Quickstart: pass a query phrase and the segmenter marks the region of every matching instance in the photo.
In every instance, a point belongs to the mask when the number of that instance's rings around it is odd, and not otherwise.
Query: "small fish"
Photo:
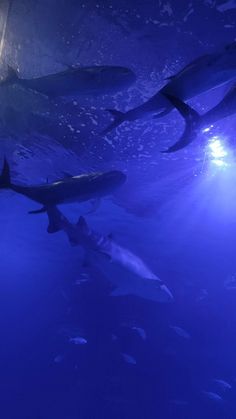
[[[208,391],[202,391],[203,396],[204,396],[208,399],[214,402],[218,402],[217,403],[223,402],[223,398],[221,396],[214,392]]]
[[[133,326],[132,329],[133,330],[137,332],[140,337],[144,340],[146,340],[146,333],[144,329],[139,327]]]
[[[224,391],[226,391],[232,389],[232,387],[229,383],[224,380],[220,379],[212,379],[213,383],[215,383],[219,390]]]
[[[134,357],[128,354],[124,353],[121,354],[125,362],[129,364],[136,365],[137,363]]]
[[[174,330],[177,335],[186,339],[190,339],[191,335],[190,337],[190,334],[180,327],[176,326],[170,326],[171,329]]]
[[[64,360],[64,356],[62,355],[57,355],[54,359],[54,363],[60,364],[58,363],[60,363]]]
[[[83,345],[87,344],[87,340],[85,338],[78,336],[74,337],[72,337],[69,339],[69,343],[71,343],[77,345]]]
[[[89,275],[85,273],[81,274],[80,278],[75,281],[75,285],[80,285],[84,283],[89,281]]]

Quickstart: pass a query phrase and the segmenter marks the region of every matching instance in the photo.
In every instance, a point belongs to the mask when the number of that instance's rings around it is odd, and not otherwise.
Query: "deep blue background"
[[[63,69],[63,63],[86,65],[104,64],[126,65],[137,73],[137,83],[128,90],[115,95],[87,99],[75,98],[74,103],[59,103],[56,109],[31,94],[11,91],[0,96],[1,108],[9,101],[26,123],[31,109],[50,112],[50,124],[40,132],[28,133],[23,129],[13,135],[5,130],[1,135],[1,155],[8,155],[14,181],[36,183],[57,179],[66,171],[76,175],[84,171],[116,168],[124,170],[128,177],[126,185],[112,198],[105,199],[96,213],[87,217],[88,222],[102,234],[113,233],[116,240],[138,254],[169,287],[175,298],[174,304],[164,305],[132,297],[110,298],[107,281],[98,270],[87,269],[86,274],[93,281],[78,285],[74,284],[83,274],[83,252],[77,248],[71,248],[63,233],[48,236],[46,215],[31,216],[26,212],[35,208],[35,203],[8,191],[0,191],[0,413],[4,419],[121,419],[143,418],[182,419],[234,419],[236,415],[236,361],[236,289],[229,290],[227,281],[236,274],[236,181],[234,157],[224,169],[215,166],[207,157],[204,138],[200,136],[196,144],[168,158],[159,152],[178,138],[184,125],[176,112],[161,120],[144,120],[124,125],[104,139],[98,133],[111,121],[104,108],[115,107],[123,111],[135,106],[154,94],[164,83],[164,78],[173,74],[199,55],[213,51],[235,39],[236,2],[211,0],[128,1],[14,0],[8,23],[2,59],[2,75],[6,72],[7,63],[18,68],[22,77],[32,77]],[[202,113],[215,104],[227,90],[223,87],[190,101]],[[227,137],[232,146],[235,138],[235,117],[217,124],[216,135]],[[61,209],[75,222],[89,207],[75,204]],[[224,393],[217,388],[214,379],[224,379],[233,386]],[[69,343],[69,336],[84,336],[89,343],[79,346]],[[213,401],[203,395],[204,390],[222,395],[223,402]],[[189,333],[189,339],[178,336],[170,326],[179,326]],[[127,353],[136,359],[136,365],[126,364],[121,353]],[[144,328],[147,336],[145,341],[133,330],[133,326]],[[3,22],[7,0],[1,7]],[[63,129],[57,127],[59,117],[63,122]],[[71,131],[68,123],[79,132]]]

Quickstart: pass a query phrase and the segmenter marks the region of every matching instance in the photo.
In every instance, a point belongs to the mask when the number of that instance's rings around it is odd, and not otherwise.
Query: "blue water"
[[[236,178],[234,148],[236,117],[232,116],[216,124],[214,135],[228,145],[227,156],[222,165],[215,164],[207,148],[209,136],[200,136],[196,142],[180,152],[167,156],[159,153],[179,138],[183,128],[183,121],[176,111],[161,119],[146,118],[121,125],[117,130],[104,137],[99,133],[112,121],[105,109],[115,108],[125,111],[138,105],[155,93],[164,85],[164,78],[174,74],[196,57],[211,52],[235,40],[236,2],[232,0],[150,0],[146,2],[135,0],[75,0],[14,0],[8,14],[8,1],[4,0],[0,6],[1,34],[6,23],[1,60],[0,76],[5,77],[7,64],[18,69],[21,77],[30,78],[64,70],[65,64],[126,66],[135,72],[138,80],[130,88],[104,95],[73,97],[66,101],[57,99],[53,106],[48,98],[20,88],[13,87],[0,91],[1,137],[1,157],[7,156],[14,182],[29,184],[50,183],[65,176],[65,172],[75,175],[88,172],[118,169],[127,174],[127,182],[111,196],[104,197],[96,211],[86,215],[91,209],[90,203],[64,205],[60,208],[70,221],[76,223],[80,215],[84,215],[89,225],[102,235],[112,234],[115,241],[139,256],[173,293],[174,302],[166,304],[152,301],[132,295],[117,297],[110,297],[109,279],[122,274],[113,265],[107,272],[84,264],[83,248],[71,246],[63,231],[49,235],[47,231],[48,222],[46,214],[29,215],[28,211],[38,209],[38,204],[11,191],[0,190],[0,416],[5,419],[229,419],[236,418],[236,256]],[[229,86],[223,86],[191,100],[191,105],[202,113],[214,106],[226,92]],[[49,117],[48,124],[40,123],[29,131],[29,119],[32,112]],[[8,105],[19,115],[15,127],[3,114]]]

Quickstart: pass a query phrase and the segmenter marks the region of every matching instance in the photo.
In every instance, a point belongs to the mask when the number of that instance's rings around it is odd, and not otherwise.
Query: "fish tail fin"
[[[177,151],[185,147],[195,140],[199,132],[201,124],[201,116],[192,108],[187,104],[176,97],[165,93],[165,96],[178,111],[182,115],[185,120],[185,129],[183,134],[179,140],[172,146],[167,149],[162,153],[169,153]]]
[[[4,162],[2,171],[0,177],[0,189],[7,189],[11,187],[10,170],[9,164],[8,163],[6,159],[4,159]]]
[[[112,130],[116,128],[120,125],[126,120],[125,115],[125,113],[112,109],[106,109],[114,118],[114,120],[105,130],[100,133],[103,135],[105,135],[112,131]]]
[[[198,122],[201,117],[198,113],[197,111],[196,111],[183,101],[181,100],[177,97],[172,95],[167,94],[163,94],[179,112],[183,117],[187,123],[193,122],[191,123]]]
[[[17,71],[12,67],[8,65],[7,76],[6,74],[5,80],[4,78],[0,84],[2,85],[5,84],[9,84],[17,82],[19,79]]]
[[[49,224],[48,225],[47,232],[50,233],[54,233],[63,230],[63,216],[56,206],[49,206],[45,208],[46,213],[47,212]]]

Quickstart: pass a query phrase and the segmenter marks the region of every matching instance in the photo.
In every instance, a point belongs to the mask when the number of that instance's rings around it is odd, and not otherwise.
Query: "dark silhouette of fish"
[[[185,120],[185,128],[183,133],[179,140],[173,145],[163,152],[168,153],[177,151],[182,149],[192,143],[200,132],[205,129],[208,128],[216,122],[227,117],[236,113],[236,85],[234,85],[217,105],[204,114],[202,115],[198,114],[195,110],[185,103],[178,98],[170,95],[166,95],[166,96],[173,106],[178,110]]]
[[[113,191],[124,183],[126,179],[126,175],[119,171],[111,171],[103,173],[96,173],[84,174],[77,176],[67,177],[56,182],[34,186],[32,185],[28,186],[12,184],[10,176],[10,169],[7,161],[5,159],[2,173],[0,176],[0,189],[10,189],[29,198],[30,199],[43,205],[41,209],[29,212],[33,214],[44,212],[45,213],[47,206],[73,202],[81,202],[111,194]]]
[[[65,232],[72,246],[80,246],[87,252],[87,260],[89,254],[92,265],[98,258],[99,266],[107,262],[111,262],[125,269],[126,273],[128,270],[132,275],[111,275],[110,280],[115,287],[111,294],[113,296],[135,295],[149,300],[161,302],[169,302],[173,301],[173,297],[170,291],[167,287],[151,270],[143,261],[141,258],[129,250],[117,244],[113,239],[111,235],[107,236],[103,236],[95,231],[90,229],[84,217],[80,217],[77,224],[73,224],[61,213],[57,207],[50,205],[47,209],[47,213],[49,220],[48,233],[54,233],[61,230]]]
[[[182,100],[187,100],[198,95],[230,81],[236,79],[236,41],[217,52],[201,56],[183,68],[180,72],[173,76],[168,78],[168,83],[151,98],[139,106],[124,113],[116,110],[107,109],[115,119],[103,132],[104,135],[108,133],[126,121],[134,121],[151,114],[161,117],[169,113],[173,108],[171,102],[167,99],[166,95],[176,96]]]
[[[135,82],[136,77],[132,70],[125,67],[115,66],[102,66],[80,67],[69,67],[65,70],[60,72],[47,75],[40,77],[30,79],[20,78],[17,72],[12,67],[8,66],[8,73],[5,79],[0,84],[0,86],[13,84],[17,84],[25,88],[38,92],[51,98],[62,97],[77,95],[96,95],[115,92],[128,87]]]

